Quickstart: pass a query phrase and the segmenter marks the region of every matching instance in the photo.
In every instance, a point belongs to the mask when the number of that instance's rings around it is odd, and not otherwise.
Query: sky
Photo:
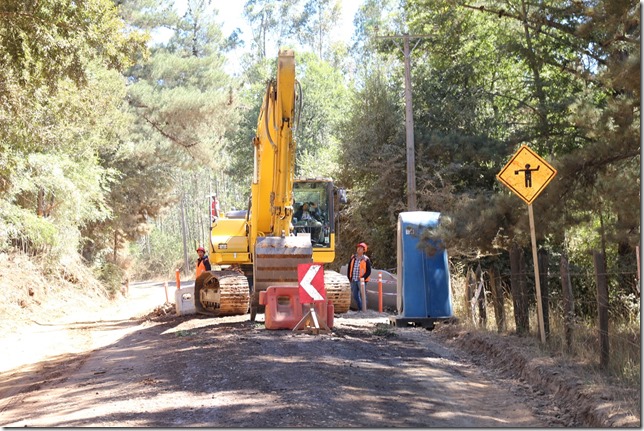
[[[225,37],[229,36],[237,27],[242,30],[242,38],[248,47],[250,44],[250,29],[243,16],[243,9],[245,1],[241,0],[213,0],[211,5],[219,11],[218,16],[219,22],[222,23],[222,31]],[[334,41],[344,41],[349,42],[354,33],[353,19],[358,8],[363,2],[363,0],[342,0],[342,12],[339,24],[333,34]],[[235,74],[238,73],[239,63],[235,57],[238,53],[231,53],[228,59],[229,63],[226,68],[226,72]],[[163,31],[153,32],[153,41],[160,42],[167,40],[169,37],[169,31]],[[185,10],[186,4],[186,0],[177,0],[175,6],[181,15]],[[276,56],[279,47],[269,47],[267,54]]]

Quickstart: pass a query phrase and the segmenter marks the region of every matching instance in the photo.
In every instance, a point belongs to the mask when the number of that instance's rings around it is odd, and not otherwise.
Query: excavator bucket
[[[272,285],[278,285],[282,286],[289,285],[298,286],[298,264],[312,263],[312,247],[309,235],[283,237],[262,237],[257,239],[255,250],[254,283],[250,309],[251,313],[250,320],[254,321],[257,312],[263,312],[263,307],[259,303],[259,293]]]

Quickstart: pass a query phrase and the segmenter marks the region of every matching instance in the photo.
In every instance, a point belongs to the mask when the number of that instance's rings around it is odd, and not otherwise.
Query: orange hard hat
[[[205,250],[204,247],[201,246],[196,249],[197,253],[199,251],[203,251],[205,254]]]
[[[363,251],[366,252],[368,247],[367,248],[367,244],[363,242],[360,243],[356,245],[358,246],[355,247],[361,247],[365,250]]]

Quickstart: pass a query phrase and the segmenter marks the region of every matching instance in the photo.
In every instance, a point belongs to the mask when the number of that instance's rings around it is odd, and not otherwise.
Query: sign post
[[[534,218],[532,203],[555,176],[557,171],[536,153],[524,144],[497,175],[497,179],[509,188],[523,200],[527,203],[528,207],[533,259],[539,328],[542,343],[546,342],[542,300],[541,297],[540,280]]]
[[[299,299],[301,304],[309,304],[309,310],[295,326],[293,332],[297,330],[307,328],[312,330],[317,334],[321,330],[325,332],[331,332],[325,320],[318,319],[315,308],[315,303],[326,301],[326,295],[324,281],[324,272],[322,264],[312,264],[298,264]]]

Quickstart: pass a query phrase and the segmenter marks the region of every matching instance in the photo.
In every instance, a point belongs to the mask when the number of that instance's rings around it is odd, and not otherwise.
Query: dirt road
[[[261,314],[251,323],[247,315],[223,318],[169,315],[152,319],[143,317],[166,300],[161,283],[132,284],[128,300],[114,307],[34,325],[21,336],[0,340],[2,352],[13,352],[0,363],[0,426],[41,427],[194,427],[529,427],[578,425],[554,406],[549,406],[549,397],[535,392],[521,382],[498,381],[420,328],[392,328],[386,314],[349,312],[335,317],[333,333],[316,335],[264,329]]]

